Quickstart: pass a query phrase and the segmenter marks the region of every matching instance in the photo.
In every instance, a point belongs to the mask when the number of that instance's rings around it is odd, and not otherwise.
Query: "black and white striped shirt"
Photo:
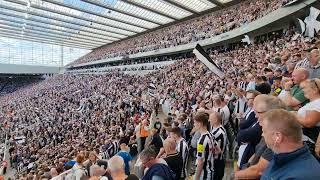
[[[236,101],[235,109],[235,113],[243,113],[245,112],[247,108],[247,104],[244,98],[242,97],[240,98]]]
[[[242,82],[239,82],[237,86],[238,86],[238,88],[245,90],[246,90],[246,88],[248,83],[244,81],[240,81]]]
[[[302,68],[308,68],[310,65],[309,60],[310,59],[306,58],[302,60],[301,60],[298,62],[297,63],[295,67],[295,69]]]
[[[181,175],[181,178],[186,178],[187,176],[187,166],[189,151],[188,145],[185,140],[186,139],[182,138],[177,142],[176,150],[178,151],[181,156],[183,160],[183,167]]]
[[[109,159],[113,156],[114,152],[114,150],[113,143],[112,142],[108,143],[107,145],[105,145],[106,147],[101,150],[100,155],[102,159]]]
[[[227,136],[225,128],[221,125],[217,128],[213,128],[211,129],[211,133],[214,137],[216,142],[217,142],[217,144],[221,150],[221,153],[219,154],[217,159],[222,160],[224,158],[223,155],[225,151],[226,147]]]
[[[107,150],[105,151],[99,153],[101,154],[98,154],[102,157],[100,158],[104,160],[110,159],[110,156]]]
[[[118,153],[119,149],[119,142],[118,141],[114,141],[112,142],[113,146],[113,150],[114,154],[112,156]]]
[[[208,132],[201,134],[197,144],[197,162],[199,158],[203,160],[203,167],[201,172],[200,179],[204,179],[209,180],[213,179],[214,175],[214,147],[216,143],[214,138],[211,133]]]
[[[220,113],[220,114],[222,118],[222,124],[225,125],[229,123],[230,113],[230,111],[228,107],[227,106],[223,106],[225,107],[219,108],[218,107],[217,112]]]
[[[104,153],[105,155],[103,156],[107,158],[105,159],[108,159],[115,155],[116,154],[117,154],[119,147],[119,145],[117,141],[112,141],[114,142],[111,142],[109,146],[105,152]]]

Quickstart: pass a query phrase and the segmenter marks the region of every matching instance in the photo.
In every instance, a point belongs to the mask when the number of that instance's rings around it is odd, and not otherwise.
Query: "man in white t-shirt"
[[[309,67],[307,69],[309,73],[309,77],[310,79],[315,78],[320,78],[320,51],[319,49],[315,49],[310,52],[309,65]]]
[[[230,111],[227,105],[227,104],[222,96],[217,96],[214,100],[214,110],[215,112],[219,112],[221,114],[222,118],[222,124],[224,125],[228,123],[229,121],[230,115]]]
[[[224,125],[228,123],[230,116],[230,111],[223,97],[218,95],[219,96],[215,96],[213,100],[213,108],[209,110],[199,110],[205,112],[209,114],[213,112],[219,112],[221,114],[222,118],[222,124]]]
[[[246,88],[246,91],[251,90],[255,90],[256,83],[255,82],[255,81],[254,77],[251,73],[247,75],[247,81],[249,82]]]

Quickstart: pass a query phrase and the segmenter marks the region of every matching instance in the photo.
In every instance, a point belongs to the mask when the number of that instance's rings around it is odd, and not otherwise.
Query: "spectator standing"
[[[310,79],[315,78],[320,78],[320,51],[319,49],[316,49],[312,50],[310,54],[309,65],[308,72],[309,70],[309,77]]]
[[[160,134],[162,127],[162,125],[159,118],[156,118],[156,120],[154,124],[154,129],[156,129],[158,134]]]
[[[168,165],[165,160],[160,158],[156,158],[157,154],[155,150],[151,147],[147,147],[147,148],[143,150],[140,154],[140,159],[142,163],[142,164],[147,170],[142,179],[143,180],[174,180],[173,174],[170,169]]]
[[[222,118],[220,113],[214,112],[216,113],[211,113],[209,117],[211,128],[211,132],[215,139],[221,151],[215,159],[214,162],[214,169],[215,173],[214,176],[214,180],[222,180],[224,176],[225,164],[225,156],[224,156],[226,148],[227,136],[226,131],[222,124]]]
[[[123,143],[121,144],[120,145],[120,150],[117,155],[121,157],[122,157],[123,160],[125,164],[125,173],[128,175],[130,175],[130,163],[132,160],[132,158],[128,151],[129,151],[129,149],[127,145]]]
[[[194,124],[196,131],[200,132],[201,135],[197,143],[197,152],[196,169],[195,180],[208,179],[213,179],[214,177],[214,157],[217,152],[217,150],[215,150],[217,145],[213,136],[209,132],[207,128],[209,125],[209,115],[206,113],[202,112],[198,112],[194,118],[195,121]]]
[[[86,178],[87,174],[83,164],[85,160],[85,157],[83,153],[79,153],[76,158],[76,164],[72,167],[71,172],[71,173],[67,175],[66,179],[69,180],[81,180]]]
[[[246,91],[251,90],[255,90],[255,86],[256,86],[255,82],[254,77],[252,74],[248,74],[247,77],[247,81],[249,82],[246,88]]]
[[[147,120],[146,119],[142,121],[140,126],[139,133],[140,140],[141,146],[140,144],[140,149],[139,153],[140,152],[144,149],[147,137],[149,136],[149,127],[148,127],[149,125]]]
[[[90,170],[91,174],[90,176],[90,180],[109,180],[109,178],[111,178],[110,174],[108,172],[107,173],[105,169],[95,164],[95,165],[90,166]]]
[[[275,153],[270,163],[264,172],[261,179],[263,180],[276,179],[320,179],[320,165],[317,161],[311,154],[307,147],[303,145],[302,138],[302,130],[300,125],[297,120],[295,115],[287,111],[283,110],[271,110],[264,115],[263,120],[263,136],[268,147],[270,147]]]
[[[163,147],[163,143],[161,138],[157,130],[158,129],[152,129],[151,132],[151,140],[149,145],[151,146],[155,146],[154,147],[157,153],[159,153],[160,149]]]
[[[138,180],[138,177],[133,174],[129,174],[129,175],[125,173],[125,163],[122,157],[121,157],[117,155],[114,156],[108,160],[109,167],[108,168],[110,172],[112,179],[117,180]]]
[[[176,149],[179,153],[182,158],[183,162],[183,165],[181,174],[180,179],[185,179],[187,176],[187,165],[189,153],[189,148],[187,143],[185,139],[181,136],[181,132],[179,128],[172,128],[170,131],[170,137],[174,139],[176,143]]]
[[[180,180],[180,178],[183,166],[183,160],[179,152],[176,151],[176,144],[173,138],[167,138],[164,142],[164,148],[166,156],[164,159],[167,163],[169,167],[174,174],[174,179],[176,180]]]
[[[90,167],[93,165],[98,165],[100,164],[97,156],[96,152],[92,151],[91,153],[90,151],[89,157],[89,161],[86,165],[86,169],[88,173],[89,176],[91,176]]]

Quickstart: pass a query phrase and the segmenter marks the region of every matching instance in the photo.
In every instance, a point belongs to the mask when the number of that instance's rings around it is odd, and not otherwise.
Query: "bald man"
[[[301,83],[307,79],[309,78],[309,71],[303,68],[297,68],[299,69],[295,69],[292,74],[292,79],[285,83],[284,88],[285,94],[282,100],[291,110],[297,110],[304,105],[310,101],[304,96],[304,93],[300,87],[300,83]]]
[[[209,114],[209,119],[211,127],[211,133],[214,137],[216,141],[218,146],[219,146],[220,152],[214,161],[214,172],[215,180],[222,180],[224,175],[225,165],[225,159],[224,154],[226,147],[227,136],[226,131],[222,124],[222,116],[220,113],[216,112]]]
[[[309,73],[309,77],[310,79],[315,78],[320,78],[320,51],[319,49],[315,49],[311,51],[309,61],[310,67],[308,69]]]
[[[117,155],[114,156],[108,160],[108,167],[110,174],[111,172],[112,179],[116,179],[115,180],[119,179],[138,180],[138,177],[136,175],[130,174],[126,174],[125,171],[125,163],[122,157],[121,157]],[[102,171],[103,173],[103,167],[98,173]]]
[[[51,167],[50,172],[52,178],[58,176],[59,174],[56,169],[57,168],[52,168]]]
[[[180,180],[180,176],[182,171],[183,165],[183,160],[180,154],[176,150],[176,144],[175,140],[171,138],[167,138],[164,142],[163,145],[166,155],[166,156],[164,159],[168,165],[170,169],[174,172],[176,180]]]
[[[101,177],[97,179],[106,180],[109,179],[105,176],[104,176],[106,172],[107,171],[103,168],[97,165],[93,165],[90,167],[91,177],[93,179],[95,179],[95,177]]]

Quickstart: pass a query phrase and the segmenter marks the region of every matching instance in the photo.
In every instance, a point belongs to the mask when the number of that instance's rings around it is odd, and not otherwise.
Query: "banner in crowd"
[[[203,63],[213,72],[219,77],[222,78],[224,77],[224,73],[221,69],[209,56],[199,44],[198,43],[193,51],[193,52],[199,60]]]
[[[247,35],[245,35],[243,39],[242,38],[241,42],[246,43],[248,44],[246,45],[248,45],[252,44],[253,40]]]
[[[302,22],[302,20],[298,18],[299,24],[300,24],[301,32],[302,35],[312,38],[320,31],[320,21],[317,20],[318,15],[319,17],[320,11],[320,10],[313,7],[310,7],[310,12],[309,16],[307,16]]]
[[[156,95],[157,90],[155,85],[152,83],[151,82],[148,86],[148,95],[152,96],[153,97],[157,96]]]
[[[284,7],[293,5],[294,4],[302,0],[285,0],[284,2],[283,0],[283,5]]]

